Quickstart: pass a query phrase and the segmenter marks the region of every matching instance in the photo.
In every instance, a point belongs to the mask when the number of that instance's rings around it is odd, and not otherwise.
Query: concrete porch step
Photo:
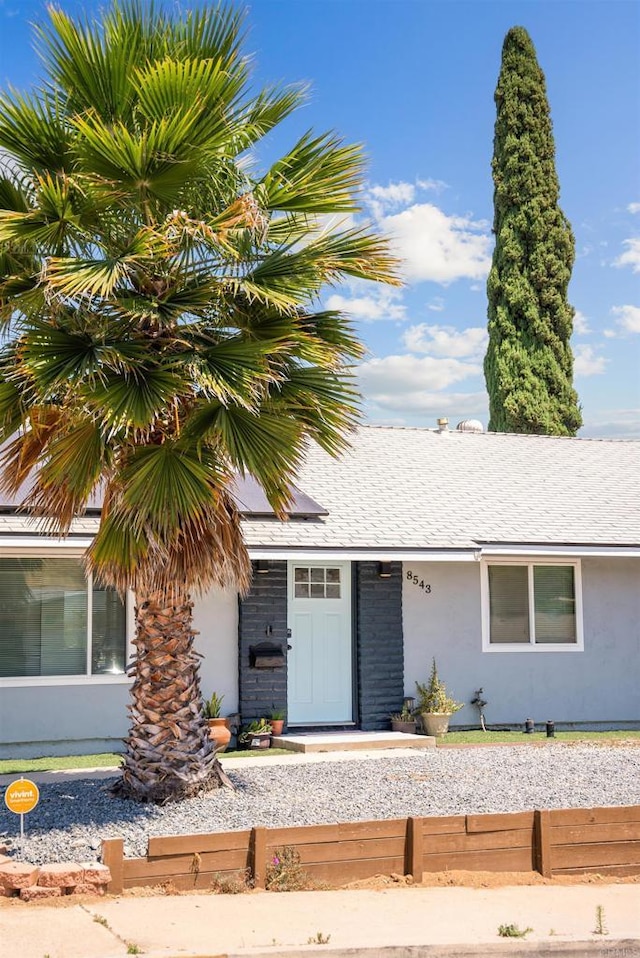
[[[437,742],[434,737],[383,731],[378,732],[350,731],[285,734],[272,737],[272,747],[286,749],[297,752],[318,752],[410,748],[434,748]]]

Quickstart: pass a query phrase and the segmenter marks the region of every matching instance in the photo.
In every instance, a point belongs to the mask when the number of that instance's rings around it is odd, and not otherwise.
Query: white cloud
[[[574,375],[581,377],[603,374],[608,361],[606,358],[596,355],[592,346],[586,345],[579,345],[574,351]]]
[[[625,252],[623,253],[615,260],[613,265],[617,267],[631,266],[633,272],[636,273],[640,272],[640,237],[635,237],[623,241],[623,246],[627,247]]]
[[[441,180],[427,178],[429,179],[418,179],[417,184],[421,190],[433,191],[438,194],[448,188],[448,184]]]
[[[609,328],[605,328],[603,332],[604,337],[609,339],[616,338],[616,334],[615,330]]]
[[[611,308],[611,313],[618,317],[617,324],[627,332],[636,333],[640,333],[640,307],[632,305],[624,305]]]
[[[375,185],[369,188],[368,194],[370,198],[378,201],[380,205],[397,206],[408,205],[413,201],[415,194],[415,185],[407,182],[400,182],[394,183],[390,182],[387,186]]]
[[[628,205],[627,209],[629,213],[635,214],[640,213],[640,202],[633,202]]]
[[[480,279],[485,277],[490,267],[491,239],[490,234],[483,232],[485,224],[466,217],[445,214],[442,210],[431,204],[416,204],[398,213],[378,217],[378,226],[389,235],[395,252],[404,262],[404,272],[407,279],[414,282],[434,281],[445,285],[461,278]]]
[[[590,329],[587,318],[580,310],[576,309],[574,317],[574,332],[579,335],[585,335],[589,333]]]
[[[462,362],[454,358],[419,357],[408,355],[391,355],[383,358],[375,358],[364,363],[359,368],[358,373],[364,393],[367,397],[385,405],[390,406],[394,397],[424,393],[442,390],[457,382],[482,373],[482,366]],[[400,408],[396,405],[390,408]]]
[[[441,297],[434,297],[431,302],[427,304],[427,308],[431,311],[440,312],[444,310],[444,299]]]
[[[338,310],[346,312],[353,318],[369,322],[379,320],[403,321],[405,317],[405,307],[398,299],[400,295],[397,291],[384,288],[379,292],[373,291],[371,295],[346,297],[340,294],[333,294],[326,299],[326,307],[331,310]]]
[[[456,358],[471,357],[475,359],[481,359],[485,352],[488,336],[486,328],[482,327],[472,327],[462,330],[458,330],[453,327],[423,324],[419,324],[408,328],[402,337],[404,345],[413,352],[426,353],[439,357]]]

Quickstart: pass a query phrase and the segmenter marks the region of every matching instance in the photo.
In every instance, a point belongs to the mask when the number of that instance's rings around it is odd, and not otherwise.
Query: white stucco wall
[[[428,680],[432,657],[436,658],[439,674],[456,700],[468,703],[480,686],[484,689],[487,723],[523,723],[529,716],[537,722],[576,723],[640,723],[640,559],[582,559],[584,651],[556,652],[482,652],[480,563],[405,563],[403,579],[403,612],[405,643],[405,695],[415,695],[415,682]],[[478,710],[468,704],[453,717],[452,725],[477,725]],[[432,588],[429,594],[407,580],[406,574],[409,569]]]
[[[103,751],[119,751],[122,737],[126,735],[128,720],[126,706],[129,700],[129,682],[121,678],[115,679],[65,680],[56,679],[54,684],[30,684],[9,685],[0,678],[0,758],[30,757],[44,755],[88,754]],[[201,681],[203,694],[209,697],[214,690],[224,695],[223,715],[236,711],[238,699],[237,638],[237,594],[231,591],[213,590],[195,603],[194,626],[200,633],[196,639],[196,647],[203,655],[201,666]]]

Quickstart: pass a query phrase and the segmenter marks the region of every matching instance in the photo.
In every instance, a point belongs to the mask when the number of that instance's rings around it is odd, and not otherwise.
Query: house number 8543
[[[414,575],[412,571],[408,570],[406,574],[406,579],[416,586],[421,589],[426,593],[431,593],[431,584],[427,583],[417,575]]]

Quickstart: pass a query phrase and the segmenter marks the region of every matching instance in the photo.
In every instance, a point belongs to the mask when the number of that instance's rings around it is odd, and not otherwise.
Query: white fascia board
[[[88,549],[93,541],[93,536],[74,536],[63,539],[41,536],[11,536],[7,535],[0,537],[0,554],[7,555],[18,554],[23,555],[27,552],[38,554],[45,552],[73,552],[82,553]]]
[[[375,549],[331,548],[321,549],[293,547],[287,549],[252,546],[248,549],[250,558],[255,559],[289,560],[332,561],[344,560],[351,561],[365,560],[388,561],[406,561],[469,562],[480,558],[479,550],[401,550],[390,550],[386,548]]]
[[[599,546],[539,545],[494,545],[481,547],[482,558],[500,556],[526,556],[533,557],[538,556],[584,558],[592,557],[597,558],[631,558],[640,557],[640,546]]]

